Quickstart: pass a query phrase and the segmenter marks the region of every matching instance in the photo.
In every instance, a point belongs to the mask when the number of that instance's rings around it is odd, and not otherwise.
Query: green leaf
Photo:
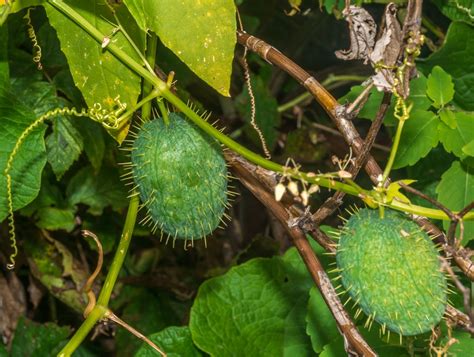
[[[433,0],[433,1],[443,14],[453,21],[458,20],[467,22],[474,25],[474,4],[473,0]]]
[[[449,356],[458,357],[462,357],[471,355],[474,348],[474,340],[469,333],[462,331],[456,331],[456,330],[452,332],[452,337],[457,340],[449,349]],[[448,337],[445,337],[440,343],[441,346],[445,346],[448,341]]]
[[[414,164],[429,153],[431,149],[437,145],[439,140],[438,129],[439,121],[437,115],[429,111],[415,110],[410,113],[410,118],[405,122],[395,161],[393,167],[395,168],[399,168]]]
[[[439,116],[442,122],[452,129],[456,129],[457,125],[455,114],[453,111],[445,108],[439,112]]]
[[[464,163],[457,161],[455,161],[449,169],[443,174],[440,182],[436,190],[438,197],[438,201],[445,205],[447,207],[452,210],[460,210],[469,204],[474,200],[474,168]],[[474,238],[474,221],[464,221],[464,234],[463,245]],[[444,229],[449,229],[450,221],[444,221]]]
[[[110,109],[115,105],[114,99],[119,95],[121,103],[125,103],[130,107],[136,103],[140,90],[140,77],[108,51],[101,48],[101,44],[96,41],[70,18],[46,2],[45,7],[47,15],[52,26],[56,29],[62,50],[67,58],[74,81],[77,86],[81,91],[88,106],[92,108],[95,103],[99,103],[104,107]],[[74,1],[65,1],[86,20],[91,23],[106,36],[110,35],[114,28],[114,18],[105,0],[94,1],[84,0],[76,0]],[[133,27],[134,21],[123,6],[116,9],[121,23],[129,25],[128,32],[139,48],[144,49],[143,34],[137,26]],[[119,32],[113,36],[114,43],[127,54],[140,63],[138,55],[134,51],[132,45],[128,42],[123,34]]]
[[[75,226],[75,209],[65,209],[53,207],[46,207],[39,210],[36,217],[39,220],[35,223],[38,227],[49,230],[65,230],[69,232],[73,230]]]
[[[118,241],[120,237],[123,222],[121,221],[123,217],[119,215],[101,215],[103,216],[95,217],[92,216],[84,218],[82,224],[82,228],[93,232],[100,238],[104,254],[107,254],[111,252]],[[97,247],[96,243],[92,240],[88,239],[87,243],[91,249],[97,251]]]
[[[170,0],[126,0],[125,3],[135,18],[142,30],[151,30],[155,32],[166,47],[170,49],[202,79],[224,96],[229,96],[230,83],[232,71],[232,65],[236,40],[236,8],[233,0],[184,0],[180,1]]]
[[[278,131],[275,129],[281,124],[281,119],[277,109],[278,108],[278,104],[276,100],[271,94],[261,77],[253,76],[252,79],[252,87],[255,100],[256,109],[255,116],[255,121],[262,133],[267,145],[270,150],[275,146],[278,136]],[[237,107],[239,111],[244,117],[247,123],[246,131],[253,138],[256,145],[261,146],[260,140],[254,128],[250,125],[251,119],[251,102],[248,90],[246,86],[244,86],[244,90],[236,99]]]
[[[310,297],[308,305],[306,320],[307,324],[306,329],[306,333],[310,336],[312,345],[314,352],[318,353],[322,352],[324,346],[339,336],[339,332],[333,316],[326,304],[319,291],[315,286],[310,291]]]
[[[375,326],[370,330],[362,326],[358,326],[358,328],[365,340],[376,352],[379,356],[384,357],[409,357],[406,347],[400,345],[399,339],[399,335],[391,334],[389,341],[387,341],[387,336],[381,337],[380,332],[380,327]]]
[[[11,83],[13,92],[17,95],[26,106],[32,109],[37,117],[42,115],[51,110],[65,107],[67,103],[64,99],[57,96],[56,93],[56,88],[48,82],[40,81],[26,77],[21,77],[13,78]]]
[[[347,353],[344,348],[344,341],[342,337],[343,336],[337,336],[332,342],[326,345],[325,345],[323,350],[320,354],[319,356],[322,357],[338,357],[347,355]]]
[[[5,87],[3,86],[8,86],[9,82],[9,76],[8,53],[8,26],[0,26],[0,88]]]
[[[212,355],[219,356],[249,355],[256,356],[303,356],[312,354],[311,342],[305,332],[305,318],[308,299],[308,292],[313,283],[296,250],[292,248],[283,257],[257,258],[229,270],[225,275],[208,280],[201,285],[191,311],[190,328],[194,342],[202,350]]]
[[[67,190],[68,201],[70,205],[75,205],[81,203],[89,206],[89,213],[96,215],[101,215],[104,208],[111,205],[113,209],[117,209],[125,207],[127,203],[127,194],[123,184],[120,180],[118,171],[112,168],[104,167],[96,174],[92,167],[85,167],[78,172],[69,182]]]
[[[474,156],[474,139],[472,140],[462,148],[463,153],[469,156]]]
[[[17,12],[28,7],[40,5],[44,3],[46,1],[44,0],[16,0],[12,2],[12,13]]]
[[[25,318],[20,318],[19,322],[16,329],[11,349],[11,356],[34,357],[39,357],[56,355],[60,350],[64,341],[70,334],[70,327],[61,327],[53,323],[38,324]]]
[[[455,129],[451,129],[443,123],[440,123],[439,128],[439,137],[446,151],[451,152],[460,158],[464,156],[463,147],[469,143],[474,139],[474,114],[461,112],[455,113],[456,127]]]
[[[84,146],[84,150],[87,156],[95,171],[97,172],[100,170],[105,153],[105,142],[104,131],[100,124],[87,119],[83,119],[78,122],[76,126],[79,131],[87,144]]]
[[[82,313],[86,305],[87,299],[82,289],[85,281],[89,278],[89,273],[65,246],[58,241],[50,238],[49,240],[34,235],[29,237],[24,242],[24,250],[32,275],[41,282],[52,295],[77,312]]]
[[[6,20],[12,9],[10,3],[5,3],[5,1],[3,5],[0,5],[0,27],[4,24]]]
[[[413,103],[413,110],[427,110],[431,105],[431,101],[427,98],[426,93],[427,79],[420,73],[418,78],[415,79],[410,82],[410,96],[408,100],[409,103]],[[372,120],[374,120],[375,117],[383,97],[383,93],[378,91],[374,87],[371,92],[370,96],[367,102],[359,113],[357,117]],[[363,90],[364,86],[355,86],[351,88],[350,92],[343,97],[339,99],[339,103],[343,104],[354,101]],[[390,105],[383,123],[387,126],[392,126],[397,125],[398,121],[394,116],[395,100],[392,96],[391,105]]]
[[[33,200],[38,194],[40,188],[41,178],[41,173],[46,163],[46,154],[44,140],[43,138],[46,125],[41,125],[28,135],[15,156],[10,172],[12,183],[13,209],[17,210],[25,206]],[[7,216],[7,181],[4,172],[8,158],[20,136],[28,126],[35,121],[35,114],[29,109],[18,102],[17,98],[5,90],[0,88],[0,124],[2,129],[0,132],[0,222]]]
[[[434,66],[440,66],[451,75],[456,89],[454,100],[456,104],[466,110],[474,110],[474,76],[471,75],[474,73],[474,28],[464,23],[458,22],[453,22],[450,26],[443,47],[439,50],[431,55],[426,61],[420,63],[420,67],[426,72],[430,71]]]
[[[47,157],[50,164],[58,180],[59,180],[70,167],[79,157],[84,147],[82,135],[77,130],[74,125],[71,118],[61,116],[53,118],[53,131],[46,139]],[[85,120],[81,118],[80,120]]]
[[[432,70],[431,74],[428,76],[426,93],[433,101],[433,105],[437,108],[443,107],[453,99],[454,95],[454,85],[451,76],[447,73],[439,66],[435,66]]]
[[[191,334],[187,326],[177,327],[172,326],[165,329],[160,332],[148,336],[152,342],[153,342],[166,353],[167,357],[179,357],[183,356],[190,357],[198,357],[203,355],[195,346],[192,341]],[[148,345],[144,343],[135,355],[135,357],[153,357],[157,355],[157,352]]]
[[[0,357],[7,357],[9,356],[8,351],[7,351],[5,346],[2,344],[0,344]]]
[[[132,326],[138,326],[143,334],[148,335],[161,330],[170,325],[174,325],[179,323],[177,316],[170,303],[170,299],[164,294],[157,294],[143,288],[138,288],[127,286],[121,292],[121,301],[114,301],[114,311],[119,304],[125,306],[120,316]],[[120,351],[120,356],[132,356],[141,347],[141,341],[124,329],[119,329],[116,336],[117,351]]]

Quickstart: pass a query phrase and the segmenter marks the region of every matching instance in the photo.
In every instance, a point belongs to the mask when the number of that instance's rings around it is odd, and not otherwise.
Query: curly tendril
[[[47,120],[53,117],[67,115],[79,117],[88,117],[92,120],[101,124],[107,129],[118,129],[121,121],[119,117],[126,109],[126,104],[120,102],[119,97],[114,99],[115,105],[113,110],[104,109],[99,103],[95,103],[92,108],[78,110],[74,108],[57,108],[44,114],[37,119],[24,130],[16,142],[14,147],[9,156],[7,162],[4,172],[7,182],[8,227],[9,226],[10,245],[12,249],[7,266],[9,270],[15,269],[15,259],[18,253],[18,249],[16,241],[12,187],[12,181],[10,173],[13,163],[13,161],[21,146],[29,135],[37,128]]]
[[[26,15],[23,17],[27,22],[27,29],[28,35],[32,43],[34,56],[33,54],[33,60],[37,65],[38,70],[42,70],[43,68],[41,63],[42,53],[41,47],[39,45],[36,35],[34,27],[33,27],[30,15],[30,10],[31,12],[32,8],[28,8]]]

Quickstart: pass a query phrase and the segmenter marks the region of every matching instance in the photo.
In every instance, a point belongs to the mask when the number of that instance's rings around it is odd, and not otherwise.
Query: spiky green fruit
[[[397,212],[387,209],[382,219],[377,210],[361,209],[350,218],[341,232],[336,257],[338,268],[342,276],[342,283],[352,299],[358,302],[363,312],[382,325],[382,331],[386,327],[395,332],[405,336],[415,335],[427,332],[441,321],[447,302],[447,285],[445,275],[441,272],[437,249],[428,235],[413,222]]]
[[[153,120],[143,125],[134,142],[131,156],[133,177],[141,198],[148,210],[149,215],[154,223],[154,228],[168,234],[174,238],[187,239],[200,239],[215,230],[221,221],[227,202],[227,170],[221,147],[213,138],[207,135],[194,125],[177,114],[170,113],[168,126],[160,119]]]

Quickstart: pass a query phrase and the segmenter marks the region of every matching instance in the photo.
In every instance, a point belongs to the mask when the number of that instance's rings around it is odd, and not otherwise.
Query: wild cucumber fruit
[[[415,335],[427,332],[439,323],[444,314],[447,302],[447,288],[446,277],[440,270],[440,264],[437,250],[429,236],[413,222],[399,213],[391,210],[385,210],[384,218],[380,218],[378,210],[362,209],[350,217],[340,234],[339,244],[336,255],[337,265],[342,278],[342,284],[352,299],[356,301],[360,306],[356,316],[362,311],[369,316],[365,326],[370,326],[373,320],[381,324],[383,333],[386,327],[390,330],[405,336]]]
[[[131,159],[132,163],[131,168],[135,184],[138,189],[142,201],[148,210],[148,217],[144,220],[153,223],[153,230],[159,229],[173,238],[186,239],[200,239],[214,231],[222,220],[227,203],[227,169],[220,145],[211,137],[207,135],[194,125],[177,114],[170,112],[168,126],[160,119],[153,120],[142,125],[133,144]]]

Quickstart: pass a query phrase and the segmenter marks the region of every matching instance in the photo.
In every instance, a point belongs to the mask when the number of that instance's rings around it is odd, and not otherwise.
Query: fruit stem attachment
[[[162,118],[166,126],[170,125],[169,124],[169,120],[168,111],[166,107],[162,98],[161,97],[158,101],[157,99],[158,107],[159,107]]]
[[[160,96],[161,94],[160,90],[154,89],[149,95],[144,98],[132,108],[128,110],[117,119],[118,122],[121,123],[125,120],[126,120],[135,112],[140,108],[143,106],[143,107],[142,118],[145,122],[150,116],[148,113],[148,117],[143,116],[146,112],[145,111],[145,105],[149,103],[154,99]],[[151,113],[151,106],[150,105],[149,109]]]
[[[114,257],[105,281],[96,304],[80,327],[58,355],[60,357],[68,357],[74,352],[99,320],[105,317],[108,310],[107,308],[113,289],[127,253],[135,225],[137,215],[139,206],[139,197],[138,192],[133,191],[130,201],[126,218],[119,244]]]

